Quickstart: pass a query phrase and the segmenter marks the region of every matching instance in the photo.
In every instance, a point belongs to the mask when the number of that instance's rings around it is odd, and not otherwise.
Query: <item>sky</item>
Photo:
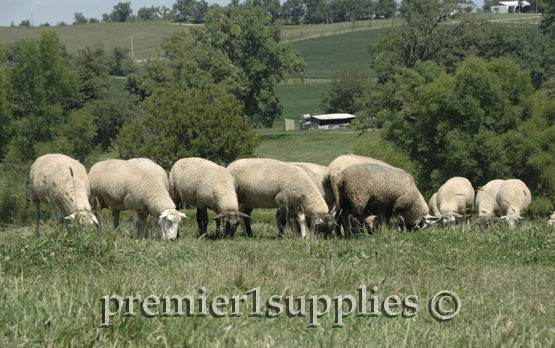
[[[101,21],[103,13],[111,13],[113,10],[113,6],[121,2],[131,2],[131,7],[135,15],[140,8],[145,6],[149,7],[154,6],[165,6],[171,9],[176,0],[89,0],[85,1],[81,0],[0,0],[0,26],[10,26],[12,20],[17,27],[23,20],[29,20],[36,26],[48,22],[51,26],[62,21],[70,25],[74,20],[74,14],[80,12],[87,18],[95,17]],[[209,4],[215,3],[224,6],[231,2],[230,0],[207,0]]]
[[[13,20],[14,25],[18,25],[24,20],[29,20],[36,26],[48,22],[51,26],[63,21],[68,24],[73,23],[75,13],[80,12],[87,18],[95,17],[101,21],[103,13],[111,13],[114,5],[120,2],[127,2],[131,1],[131,7],[135,15],[137,11],[144,6],[165,6],[171,9],[176,0],[89,0],[85,1],[81,0],[0,0],[0,26],[10,26]],[[222,6],[229,4],[232,0],[207,0],[209,4],[216,3]],[[480,9],[483,5],[483,0],[475,0],[474,2]],[[286,0],[279,0],[282,3]]]

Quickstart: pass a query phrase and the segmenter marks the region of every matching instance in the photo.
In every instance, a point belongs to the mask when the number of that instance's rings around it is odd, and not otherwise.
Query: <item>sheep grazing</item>
[[[439,223],[443,225],[449,225],[454,226],[457,220],[469,216],[474,206],[474,202],[475,192],[469,180],[462,177],[453,177],[444,183],[439,189],[436,197],[437,207],[441,216]]]
[[[441,215],[437,207],[437,192],[433,194],[429,201],[429,209],[432,216],[440,218],[441,216]]]
[[[318,236],[321,232],[326,237],[333,228],[335,221],[328,212],[328,207],[319,190],[302,168],[271,159],[264,159],[252,158],[239,160],[230,164],[227,168],[234,178],[238,200],[242,211],[249,215],[255,207],[268,209],[279,208],[276,218],[281,235],[285,226],[289,210],[297,215],[300,221],[301,235],[305,238],[305,214],[312,219],[311,228]],[[244,227],[248,235],[252,238],[252,232],[250,228],[250,221],[246,219]]]
[[[340,205],[344,212],[342,216],[344,226],[348,226],[347,220],[350,213],[359,221],[364,221],[367,226],[374,222],[375,217],[373,214],[386,221],[392,217],[398,219],[408,228],[412,230],[418,227],[422,227],[425,221],[424,216],[428,214],[428,207],[417,187],[411,175],[394,167],[370,163],[360,163],[351,165],[342,171],[337,178],[337,183]],[[357,227],[355,232],[359,232]]]
[[[143,237],[148,238],[149,232],[147,226],[147,216],[150,215],[158,219],[163,233],[167,240],[175,240],[178,236],[178,226],[182,217],[187,217],[175,209],[175,205],[166,189],[163,181],[157,173],[150,169],[122,160],[108,160],[94,164],[89,173],[89,178],[91,185],[91,202],[98,218],[102,208],[109,208],[115,211],[131,210],[133,218],[135,237],[140,238],[141,232],[144,232]]]
[[[169,183],[168,176],[164,169],[160,166],[151,160],[147,158],[135,158],[127,160],[127,162],[147,168],[152,170],[158,174],[164,183],[165,188],[169,193]],[[158,218],[153,217],[147,221],[147,229],[155,229],[157,236],[159,233],[157,226]],[[114,225],[114,231],[119,225],[119,211],[115,210],[113,211]],[[124,222],[132,222],[133,218],[129,219]]]
[[[219,238],[221,218],[223,219],[225,227],[225,235],[231,238],[235,237],[237,225],[240,223],[240,218],[250,218],[249,216],[239,211],[238,201],[235,189],[235,185],[233,177],[227,169],[217,164],[205,159],[193,157],[189,158],[181,159],[174,164],[170,172],[170,196],[175,202],[180,200],[190,205],[197,207],[197,219],[200,235],[204,235],[207,231],[208,218],[207,207],[216,212],[216,237]]]
[[[324,182],[324,177],[327,171],[327,167],[315,164],[303,162],[285,162],[292,165],[297,166],[305,171],[310,178],[314,183],[324,198],[324,199],[328,205],[330,212],[333,207],[335,200],[334,194],[332,188]]]
[[[506,181],[502,180],[492,180],[482,187],[476,194],[475,202],[475,206],[478,212],[478,217],[473,224],[483,228],[488,227],[490,218],[494,216],[499,216],[499,207],[497,203],[496,197],[500,187]]]
[[[516,221],[521,221],[524,219],[520,216],[527,211],[529,206],[531,203],[531,193],[525,183],[517,179],[508,179],[500,187],[497,193],[496,200],[499,210],[500,218],[508,222],[510,227],[514,229]]]
[[[337,186],[337,178],[340,173],[346,168],[353,164],[362,163],[371,163],[391,167],[390,165],[382,161],[378,160],[368,157],[356,155],[349,154],[340,156],[331,162],[324,176],[324,180],[332,189],[337,203],[336,209],[339,209],[339,198]]]
[[[70,215],[65,217],[66,220],[73,220],[78,217],[79,226],[78,229],[79,233],[94,223],[98,223],[95,217],[92,213],[89,201],[90,193],[90,184],[85,167],[78,161],[62,154],[49,154],[40,157],[34,162],[31,168],[28,180],[30,201],[36,206],[35,219],[36,226],[34,235],[39,236],[40,203],[43,202],[51,205],[57,216],[57,221],[60,226],[60,232],[63,232],[63,215]]]

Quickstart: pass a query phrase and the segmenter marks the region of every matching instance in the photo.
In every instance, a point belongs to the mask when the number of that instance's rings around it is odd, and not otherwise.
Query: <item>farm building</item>
[[[491,12],[494,13],[504,14],[507,13],[515,13],[519,12],[522,13],[526,12],[530,10],[530,3],[526,1],[521,1],[519,5],[519,1],[504,1],[495,3],[491,7]]]
[[[471,4],[459,3],[457,4],[457,8],[456,10],[452,12],[452,15],[458,12],[463,13],[477,13],[479,12],[479,8],[475,5]]]
[[[328,114],[324,115],[319,115],[313,116],[307,115],[303,115],[300,124],[300,130],[319,129],[336,129],[342,127],[348,127],[351,121],[357,117],[350,114]]]

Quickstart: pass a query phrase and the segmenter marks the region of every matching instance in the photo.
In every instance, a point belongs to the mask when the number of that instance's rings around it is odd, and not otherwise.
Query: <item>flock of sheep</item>
[[[39,235],[40,203],[46,203],[56,211],[59,226],[63,231],[64,220],[77,220],[79,232],[95,224],[101,234],[100,213],[104,207],[113,210],[113,230],[119,227],[119,211],[131,210],[135,238],[149,238],[153,229],[157,239],[174,240],[179,236],[178,225],[185,215],[177,210],[185,203],[197,207],[197,221],[200,235],[207,233],[208,207],[216,213],[216,233],[218,238],[222,221],[226,237],[234,238],[238,224],[251,237],[250,215],[254,208],[277,209],[276,220],[281,235],[288,224],[305,238],[306,234],[305,224],[318,236],[328,238],[334,231],[339,238],[343,227],[345,237],[360,233],[363,226],[371,233],[379,224],[392,222],[408,229],[425,228],[431,224],[450,225],[467,220],[475,205],[479,214],[476,224],[483,228],[493,216],[498,216],[514,227],[531,203],[530,191],[521,180],[493,180],[479,190],[477,194],[469,181],[461,177],[450,178],[431,198],[428,204],[416,186],[411,175],[382,161],[355,155],[339,156],[327,167],[310,163],[284,162],[271,159],[254,158],[237,160],[226,168],[202,158],[185,158],[176,162],[169,173],[149,159],[107,160],[94,164],[88,174],[81,163],[65,155],[49,154],[38,158],[31,167],[29,177],[30,199],[36,207],[35,220],[36,225],[35,234]],[[555,223],[555,214],[550,218],[550,223]]]

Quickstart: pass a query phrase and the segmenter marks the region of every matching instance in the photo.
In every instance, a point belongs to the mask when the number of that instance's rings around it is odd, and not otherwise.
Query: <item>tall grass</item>
[[[488,231],[458,227],[454,230],[431,229],[413,233],[384,229],[374,235],[352,240],[316,240],[312,235],[305,241],[289,234],[278,240],[272,212],[257,211],[253,228],[256,238],[250,239],[239,235],[235,241],[199,238],[194,217],[181,225],[180,238],[176,243],[131,240],[131,225],[124,225],[118,233],[100,239],[93,233],[79,238],[42,225],[43,237],[31,238],[32,228],[26,227],[1,233],[0,324],[3,346],[209,346],[224,345],[247,346],[311,346],[552,346],[555,341],[553,325],[555,271],[555,228],[542,221],[528,221],[518,229],[511,230],[501,223],[494,224]],[[244,295],[250,289],[260,287],[262,303],[271,296],[357,295],[355,289],[362,285],[378,288],[379,304],[389,295],[407,296],[416,294],[420,308],[414,318],[394,317],[357,317],[354,313],[344,318],[344,328],[333,328],[333,312],[319,319],[320,328],[308,328],[308,318],[280,316],[276,318],[247,316],[253,309],[249,300],[242,304],[240,317],[160,317],[146,318],[140,315],[125,317],[122,312],[114,316],[108,329],[99,328],[101,317],[100,299],[107,295],[140,295],[144,298],[153,294],[159,296],[174,295],[199,297],[198,290],[204,285],[209,302],[217,295]],[[428,313],[427,302],[440,290],[453,290],[462,301],[462,309],[456,317],[448,322],[436,322]],[[214,225],[209,224],[209,235],[214,235]],[[162,308],[150,309],[159,314]]]

